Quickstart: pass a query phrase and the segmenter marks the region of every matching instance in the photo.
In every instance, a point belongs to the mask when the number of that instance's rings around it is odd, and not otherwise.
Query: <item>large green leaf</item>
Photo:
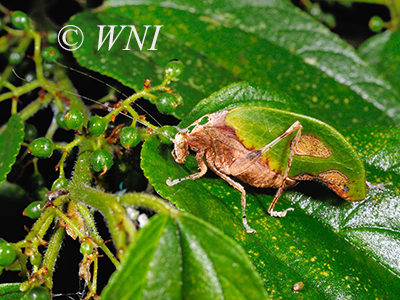
[[[10,172],[12,167],[16,160],[16,156],[18,155],[24,136],[24,125],[19,115],[15,114],[10,117],[8,121],[6,129],[0,133],[0,184],[2,184],[6,179],[7,174]]]
[[[381,73],[383,77],[390,81],[395,88],[400,91],[400,43],[400,31],[391,32],[389,30],[385,32],[374,36],[367,41],[360,47],[359,52],[360,56],[377,69]]]
[[[338,128],[351,128],[355,126],[400,124],[399,103],[399,93],[371,67],[358,57],[355,51],[319,23],[284,1],[216,1],[209,3],[198,1],[164,1],[158,0],[136,1],[129,7],[129,1],[107,1],[107,6],[99,10],[94,14],[82,13],[70,20],[70,24],[79,25],[85,34],[85,44],[74,53],[80,64],[115,78],[135,88],[140,87],[143,79],[150,77],[159,79],[166,62],[174,58],[181,59],[186,66],[186,74],[175,90],[184,96],[185,104],[176,111],[176,116],[183,117],[201,99],[229,82],[242,80],[267,83],[291,96],[295,101],[303,104],[301,113],[321,119]],[[97,52],[98,32],[93,30],[98,24],[128,25],[138,25],[139,36],[143,37],[143,25],[162,24],[157,43],[157,51],[149,51],[155,29],[150,33],[141,52],[132,40],[131,51],[125,51],[129,31],[109,50],[105,46]]]
[[[187,215],[180,215],[175,218],[165,215],[159,215],[152,218],[150,222],[141,232],[127,251],[124,261],[120,269],[112,275],[109,283],[102,294],[102,299],[108,300],[113,299],[200,299],[265,299],[267,296],[257,275],[243,250],[233,241],[225,235],[200,219]]]
[[[345,133],[357,149],[367,167],[367,179],[373,183],[393,183],[382,190],[369,190],[366,200],[359,202],[346,202],[325,188],[315,183],[300,184],[294,191],[285,191],[278,205],[277,211],[294,206],[296,211],[281,219],[276,219],[267,215],[266,211],[271,202],[275,191],[256,189],[246,186],[248,194],[248,203],[247,210],[250,226],[257,230],[257,235],[246,234],[241,222],[240,194],[225,182],[209,173],[204,177],[195,181],[188,180],[171,187],[166,185],[166,181],[169,177],[173,179],[185,177],[197,171],[197,163],[192,155],[183,167],[176,164],[170,152],[172,148],[161,144],[154,138],[145,142],[142,152],[142,167],[150,182],[161,195],[176,204],[180,209],[207,220],[241,243],[250,256],[257,270],[263,278],[267,290],[286,299],[294,297],[290,290],[291,284],[300,280],[305,283],[313,298],[323,298],[336,299],[344,290],[346,299],[352,297],[366,299],[378,298],[389,299],[396,293],[387,288],[393,284],[400,287],[400,266],[398,262],[400,237],[398,233],[400,226],[399,219],[400,193],[397,187],[400,183],[399,171],[400,157],[398,146],[400,133],[400,129],[365,128]],[[235,89],[234,85],[221,91],[221,97],[225,97],[230,88]],[[211,98],[218,103],[220,99],[216,92]],[[268,91],[260,91],[256,95],[268,95]],[[236,94],[232,92],[234,105],[237,100]],[[208,98],[205,102],[212,106]],[[207,107],[201,103],[199,107]]]

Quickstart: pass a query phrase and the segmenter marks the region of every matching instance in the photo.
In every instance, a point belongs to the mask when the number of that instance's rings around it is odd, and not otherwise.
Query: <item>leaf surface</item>
[[[176,219],[166,215],[154,216],[127,251],[125,259],[119,271],[115,272],[112,276],[109,283],[102,294],[102,299],[227,299],[265,299],[266,295],[259,278],[252,267],[245,253],[236,243],[216,229],[198,218],[188,215],[179,215]],[[220,247],[214,247],[217,242]]]
[[[174,114],[179,118],[185,116],[198,101],[231,82],[243,80],[266,83],[292,97],[296,102],[303,103],[303,114],[318,118],[338,128],[350,128],[359,126],[400,124],[399,101],[399,92],[374,69],[357,56],[355,51],[319,23],[283,1],[217,1],[206,5],[198,1],[168,1],[152,0],[132,2],[131,1],[108,1],[105,7],[94,14],[82,13],[70,20],[70,24],[78,25],[86,34],[84,38],[89,40],[74,54],[80,63],[87,67],[111,76],[136,89],[141,87],[143,79],[150,77],[160,81],[164,66],[169,60],[177,58],[183,61],[186,67],[185,74],[179,86],[173,87],[184,97],[185,105],[178,108]],[[97,52],[98,32],[93,30],[98,24],[137,25],[140,38],[144,36],[144,24],[162,25],[157,41],[157,51],[148,51],[153,40],[147,37],[141,52],[135,41],[131,40],[131,49],[124,52],[129,37],[128,30],[125,38],[121,36],[109,51],[105,46]],[[154,33],[148,32],[149,37],[154,37]]]
[[[0,298],[3,300],[18,300],[22,298],[24,294],[21,292],[20,292],[19,288],[21,284],[19,283],[3,283],[5,284],[0,284]]]
[[[21,118],[17,114],[13,114],[8,121],[6,129],[0,134],[0,184],[2,184],[6,179],[7,174],[11,171],[11,169],[15,162],[21,146],[24,136],[24,125]]]
[[[193,155],[189,156],[184,166],[176,164],[171,154],[171,147],[161,144],[154,138],[145,142],[142,152],[142,167],[146,176],[161,196],[167,198],[181,209],[205,220],[216,226],[241,243],[253,262],[264,281],[267,291],[287,299],[295,297],[290,288],[297,281],[305,282],[307,288],[303,293],[310,297],[336,299],[341,292],[345,290],[345,298],[354,297],[372,299],[376,296],[389,299],[396,293],[386,287],[392,284],[399,286],[400,267],[398,263],[400,216],[397,215],[400,210],[399,173],[400,157],[398,147],[400,133],[397,128],[387,129],[366,127],[344,133],[363,160],[367,171],[367,180],[373,183],[394,183],[386,186],[384,190],[374,189],[368,191],[366,200],[359,202],[347,202],[317,183],[302,183],[293,190],[285,191],[278,203],[277,211],[294,206],[295,211],[280,219],[270,217],[266,212],[276,190],[268,189],[257,189],[246,185],[247,195],[247,213],[251,226],[258,231],[255,235],[246,234],[241,221],[240,193],[210,171],[204,177],[194,181],[187,180],[170,187],[165,183],[168,178],[176,179],[185,177],[197,171],[197,163]],[[211,97],[215,103],[219,101],[218,92]],[[221,92],[222,96],[227,94],[228,87]],[[237,98],[233,97],[231,101],[235,104]]]

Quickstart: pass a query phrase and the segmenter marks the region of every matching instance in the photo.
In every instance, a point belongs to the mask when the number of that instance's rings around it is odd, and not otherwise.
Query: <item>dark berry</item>
[[[63,129],[68,129],[65,123],[65,122],[64,118],[65,114],[66,113],[61,111],[57,113],[56,117],[56,121],[58,126]]]
[[[30,142],[37,138],[38,132],[36,128],[36,127],[31,124],[25,124],[25,132],[24,141],[26,142]]]

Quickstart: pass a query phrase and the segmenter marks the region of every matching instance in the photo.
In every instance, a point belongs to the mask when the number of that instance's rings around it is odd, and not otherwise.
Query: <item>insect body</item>
[[[278,212],[273,210],[283,189],[293,187],[301,180],[316,180],[325,184],[343,198],[350,201],[359,201],[365,198],[366,188],[364,167],[356,153],[342,135],[330,126],[318,120],[306,116],[269,108],[255,107],[240,107],[230,110],[225,110],[203,116],[187,128],[184,132],[180,132],[175,136],[172,154],[177,163],[184,163],[190,149],[196,152],[196,158],[200,171],[187,177],[168,181],[167,185],[174,185],[186,179],[196,179],[201,177],[207,172],[207,166],[241,193],[241,200],[243,224],[248,233],[256,232],[247,223],[245,210],[246,204],[246,192],[243,186],[229,176],[233,176],[250,185],[263,188],[279,188],[268,210],[269,215],[276,217],[284,217],[291,208]]]

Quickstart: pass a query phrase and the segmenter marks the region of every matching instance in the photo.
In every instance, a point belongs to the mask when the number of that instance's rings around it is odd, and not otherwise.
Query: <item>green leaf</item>
[[[7,125],[6,129],[0,134],[0,184],[2,184],[6,179],[7,174],[9,173],[16,160],[16,156],[18,155],[24,136],[24,125],[21,118],[17,114],[13,114],[10,118]]]
[[[103,45],[100,51],[97,50],[99,37],[99,32],[93,29],[102,24],[125,25],[136,25],[139,37],[142,39],[144,32],[142,25],[131,13],[137,16],[142,13],[140,10],[136,11],[135,6],[131,6],[127,14],[120,15],[116,12],[107,10],[102,13],[95,14],[87,12],[83,12],[70,19],[69,23],[77,26],[82,29],[85,34],[85,41],[83,46],[73,53],[78,62],[88,68],[113,78],[137,91],[143,88],[143,79],[151,78],[153,86],[162,82],[165,65],[172,59],[179,59],[185,62],[184,74],[179,84],[173,84],[173,90],[181,95],[186,100],[184,105],[179,107],[175,115],[180,118],[187,114],[199,100],[207,96],[210,91],[215,91],[230,83],[241,80],[213,61],[193,50],[188,46],[177,42],[164,34],[160,34],[157,40],[157,47],[163,44],[163,48],[156,51],[146,51],[150,48],[155,32],[155,28],[149,28],[142,52],[138,50],[133,34],[130,44],[131,51],[123,51],[127,44],[131,28],[125,28],[120,37],[109,51],[107,42]],[[116,27],[115,36],[119,33],[121,27]],[[105,37],[109,29],[105,29]]]
[[[102,294],[102,299],[174,299],[265,299],[266,295],[259,278],[252,267],[245,253],[236,243],[216,229],[203,221],[190,215],[180,215],[173,219],[167,215],[159,215],[152,218],[147,226],[143,228],[133,244],[129,248],[120,269],[112,275],[108,284]],[[219,246],[215,248],[217,242]]]
[[[391,31],[387,30],[386,32],[374,36],[365,42],[359,49],[359,53],[362,58],[373,66],[380,72],[382,76],[392,83],[392,86],[396,88],[400,92],[400,51],[399,53],[400,45],[400,31]]]
[[[179,84],[174,84],[173,88],[183,96],[185,104],[177,109],[176,116],[182,118],[200,100],[230,82],[242,80],[266,83],[286,93],[303,106],[301,113],[318,118],[338,128],[351,128],[363,125],[387,125],[400,124],[399,101],[399,92],[379,76],[378,72],[359,58],[354,50],[316,21],[293,6],[282,1],[216,1],[211,4],[198,1],[173,1],[150,0],[135,2],[135,6],[126,5],[128,1],[107,1],[107,5],[94,14],[82,13],[70,20],[70,24],[78,25],[85,33],[85,45],[73,53],[80,63],[90,68],[118,79],[125,84],[137,89],[141,87],[142,80],[149,77],[160,80],[163,68],[169,59],[178,58],[185,64],[185,72]],[[139,36],[143,38],[143,24],[162,24],[157,41],[157,51],[149,51],[154,31],[149,33],[141,52],[135,41],[131,39],[131,51],[124,51],[129,35],[121,36],[110,50],[104,46],[97,52],[98,32],[92,29],[100,24],[137,25]]]
[[[3,300],[18,300],[22,298],[24,294],[19,290],[21,283],[3,283],[5,284],[0,284],[0,298]]]

